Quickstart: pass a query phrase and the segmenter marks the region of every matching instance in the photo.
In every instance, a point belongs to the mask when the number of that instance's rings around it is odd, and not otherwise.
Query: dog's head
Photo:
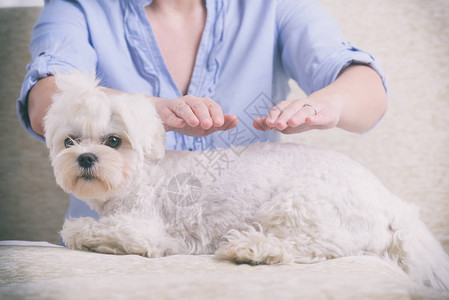
[[[145,162],[157,161],[163,158],[164,152],[165,132],[161,121],[149,97],[139,95],[107,94],[99,87],[94,77],[79,73],[56,75],[56,82],[59,92],[53,96],[53,102],[44,119],[45,137],[57,183],[65,190],[84,200],[104,200],[126,187]]]

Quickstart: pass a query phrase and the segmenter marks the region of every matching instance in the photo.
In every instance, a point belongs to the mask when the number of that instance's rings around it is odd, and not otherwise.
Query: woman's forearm
[[[368,130],[385,114],[387,107],[387,96],[381,79],[377,72],[367,66],[361,65],[352,65],[344,70],[334,82],[325,88],[314,93],[308,97],[313,103],[314,99],[329,102],[335,102],[341,105],[342,110],[340,116],[337,126],[348,131],[361,132]]]
[[[44,136],[44,130],[43,119],[49,107],[52,102],[52,97],[55,92],[56,94],[57,88],[55,83],[55,79],[53,76],[49,76],[38,81],[32,88],[28,95],[28,112],[32,129],[37,133]]]

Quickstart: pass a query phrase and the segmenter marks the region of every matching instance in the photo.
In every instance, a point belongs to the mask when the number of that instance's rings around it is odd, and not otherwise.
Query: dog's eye
[[[119,137],[115,136],[110,136],[105,140],[104,144],[112,148],[118,148],[121,144],[121,139]]]
[[[68,148],[74,145],[74,140],[71,138],[69,137],[64,140],[64,144],[65,148]]]

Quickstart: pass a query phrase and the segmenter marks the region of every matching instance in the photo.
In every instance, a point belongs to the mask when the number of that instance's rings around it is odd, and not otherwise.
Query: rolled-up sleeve
[[[39,140],[44,141],[43,137],[32,130],[28,113],[27,97],[30,90],[37,81],[42,78],[53,75],[57,72],[62,73],[69,72],[76,69],[88,72],[93,72],[96,66],[97,60],[96,54],[90,43],[88,26],[83,11],[76,1],[55,0],[47,1],[40,16],[33,29],[32,37],[30,45],[31,59],[31,63],[27,65],[27,72],[22,85],[20,97],[17,101],[17,111],[19,119],[24,128],[33,136]]]
[[[386,89],[384,74],[373,56],[353,46],[346,41],[341,32],[337,23],[316,0],[278,0],[277,5],[276,20],[279,37],[279,45],[281,49],[282,63],[288,75],[295,80],[305,93],[310,94],[327,86],[332,83],[343,69],[353,63],[366,64],[375,70],[381,78]]]

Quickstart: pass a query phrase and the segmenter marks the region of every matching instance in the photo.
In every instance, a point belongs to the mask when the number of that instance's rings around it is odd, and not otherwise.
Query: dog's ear
[[[111,95],[113,118],[117,118],[121,121],[133,148],[142,156],[154,160],[159,160],[163,158],[165,154],[165,131],[161,120],[150,98],[142,95],[131,95],[122,94],[118,95]]]
[[[91,92],[96,89],[99,83],[99,79],[96,78],[95,72],[88,73],[79,70],[75,70],[70,73],[61,73],[59,72],[55,73],[55,83],[60,93],[69,93],[72,95],[79,95],[79,94]]]
[[[108,101],[106,94],[97,87],[98,81],[95,77],[94,73],[88,74],[81,71],[75,71],[72,73],[60,73],[58,72],[54,75],[57,88],[57,92],[52,95],[52,102],[48,109],[44,118],[45,137],[47,146],[52,152],[57,148],[55,143],[59,143],[61,136],[67,135],[74,128],[70,128],[70,123],[69,119],[85,117],[87,119],[92,118],[99,119],[102,114],[105,120],[110,115]]]

